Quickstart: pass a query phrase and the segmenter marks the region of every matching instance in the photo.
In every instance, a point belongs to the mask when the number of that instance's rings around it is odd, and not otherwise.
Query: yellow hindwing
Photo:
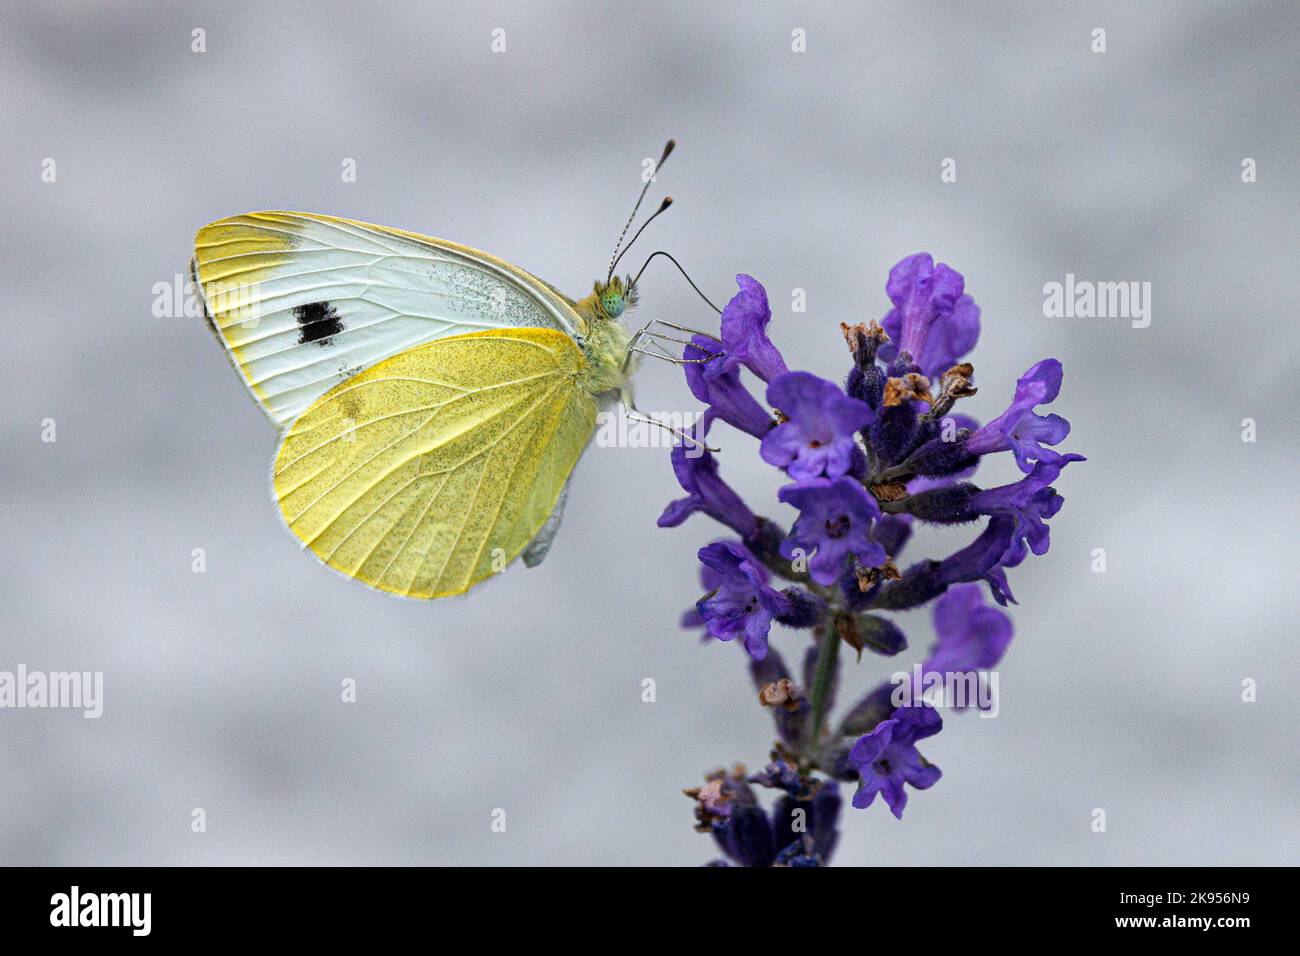
[[[484,331],[441,339],[402,352],[336,385],[313,403],[288,429],[277,453],[272,480],[278,504],[288,528],[326,564],[373,587],[408,597],[431,598],[462,593],[513,561],[544,524],[595,427],[596,403],[578,383],[585,359],[574,341],[563,332],[540,327]]]

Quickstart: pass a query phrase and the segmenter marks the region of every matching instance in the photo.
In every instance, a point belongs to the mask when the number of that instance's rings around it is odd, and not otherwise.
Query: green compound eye
[[[623,297],[617,294],[609,294],[602,296],[601,301],[602,307],[606,314],[612,318],[616,318],[620,316],[625,307]]]

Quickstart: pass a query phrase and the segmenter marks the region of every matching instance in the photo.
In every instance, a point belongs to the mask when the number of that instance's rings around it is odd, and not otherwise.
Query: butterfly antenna
[[[663,256],[673,263],[699,297],[715,311],[719,314],[722,312],[698,287],[678,261],[666,251],[660,250],[651,254],[646,260],[630,284],[635,287],[649,264],[658,256]]]
[[[669,139],[665,145],[653,172],[644,185],[632,212],[624,226],[612,255],[606,281],[610,280],[621,249],[623,240],[636,216],[648,190],[660,170],[675,147],[675,140]],[[663,212],[662,208],[658,211]]]
[[[670,207],[674,201],[671,196],[666,196],[656,211],[644,222],[622,250],[612,262],[607,277],[607,282],[617,268],[618,264],[632,247],[641,234],[651,222]]]

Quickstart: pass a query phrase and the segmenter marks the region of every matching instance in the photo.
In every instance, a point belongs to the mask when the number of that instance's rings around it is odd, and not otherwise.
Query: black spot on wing
[[[326,300],[295,307],[293,313],[300,330],[298,342],[302,344],[315,342],[322,347],[332,344],[332,337],[342,332],[344,328],[336,310]]]

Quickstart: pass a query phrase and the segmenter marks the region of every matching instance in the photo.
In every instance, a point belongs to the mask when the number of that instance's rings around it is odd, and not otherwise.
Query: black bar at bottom
[[[690,937],[703,942],[699,925],[716,913],[717,939],[799,939],[814,943],[822,926],[882,940],[884,930],[914,944],[939,933],[990,941],[1087,936],[1186,939],[1195,935],[1228,945],[1257,929],[1286,926],[1281,910],[1294,894],[1295,870],[1265,868],[1009,868],[1003,869],[883,868],[813,870],[643,869],[189,868],[0,868],[0,921],[7,941],[40,936],[42,942],[73,934],[82,945],[119,940],[216,941],[368,942],[421,932],[441,941],[447,928],[498,935],[513,928],[534,938],[582,938],[592,932],[592,918],[624,920],[628,931],[664,932],[679,922]]]

